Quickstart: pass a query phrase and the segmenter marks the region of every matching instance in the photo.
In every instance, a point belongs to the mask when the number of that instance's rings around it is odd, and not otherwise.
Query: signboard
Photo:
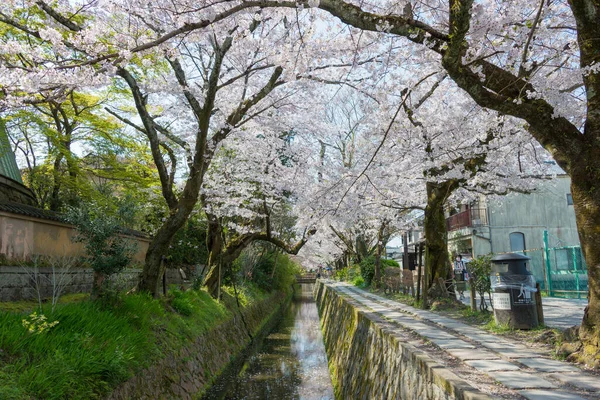
[[[521,285],[521,288],[517,290],[513,289],[513,293],[517,295],[512,297],[514,297],[513,302],[514,305],[525,305],[534,304],[534,300],[531,295],[532,293],[529,289]]]
[[[510,294],[508,293],[493,293],[493,305],[494,309],[499,310],[511,310],[511,303]]]

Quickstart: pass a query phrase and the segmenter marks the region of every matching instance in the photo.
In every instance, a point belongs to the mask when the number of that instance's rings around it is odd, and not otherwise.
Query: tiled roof
[[[8,138],[4,122],[1,118],[0,120],[0,175],[2,175],[12,179],[22,184],[22,178],[15,159],[15,156],[11,148]]]
[[[7,201],[0,201],[0,211],[10,212],[16,214],[24,215],[36,218],[52,220],[61,222],[66,223],[64,217],[54,211],[46,210],[27,205],[20,203],[13,202]]]
[[[24,204],[13,202],[0,200],[0,211],[2,211],[42,219],[51,220],[68,224],[64,216],[56,212],[42,209]],[[131,229],[123,228],[121,232],[125,235],[143,238],[149,238],[149,236],[143,232]]]

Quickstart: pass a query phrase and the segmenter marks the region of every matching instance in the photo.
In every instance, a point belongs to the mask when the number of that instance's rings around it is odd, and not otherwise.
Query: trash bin
[[[492,258],[492,275],[490,276],[493,299],[494,315],[497,324],[505,324],[514,329],[532,329],[538,326],[538,319],[534,293],[537,291],[535,278],[527,269],[527,263],[530,258],[517,253],[509,253],[496,256]]]

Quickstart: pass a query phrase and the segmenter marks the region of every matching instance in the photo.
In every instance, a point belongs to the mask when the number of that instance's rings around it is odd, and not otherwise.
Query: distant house
[[[539,187],[531,194],[515,193],[500,197],[489,197],[483,196],[477,201],[463,205],[457,210],[448,213],[447,220],[449,253],[476,257],[491,253],[521,252],[532,258],[530,268],[540,283],[547,281],[547,272],[552,268],[552,273],[571,270],[578,267],[582,269],[582,263],[574,209],[570,189],[570,179],[568,175],[560,175],[553,179],[540,182]],[[545,232],[547,232],[547,245],[554,251],[546,257],[544,249]],[[552,258],[552,267],[546,262],[546,258]]]

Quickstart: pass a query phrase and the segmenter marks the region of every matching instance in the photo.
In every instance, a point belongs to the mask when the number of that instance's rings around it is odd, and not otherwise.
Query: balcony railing
[[[451,216],[446,219],[447,227],[448,231],[451,231],[466,227],[483,226],[488,225],[487,210],[484,208],[471,208],[471,209],[455,214]]]

